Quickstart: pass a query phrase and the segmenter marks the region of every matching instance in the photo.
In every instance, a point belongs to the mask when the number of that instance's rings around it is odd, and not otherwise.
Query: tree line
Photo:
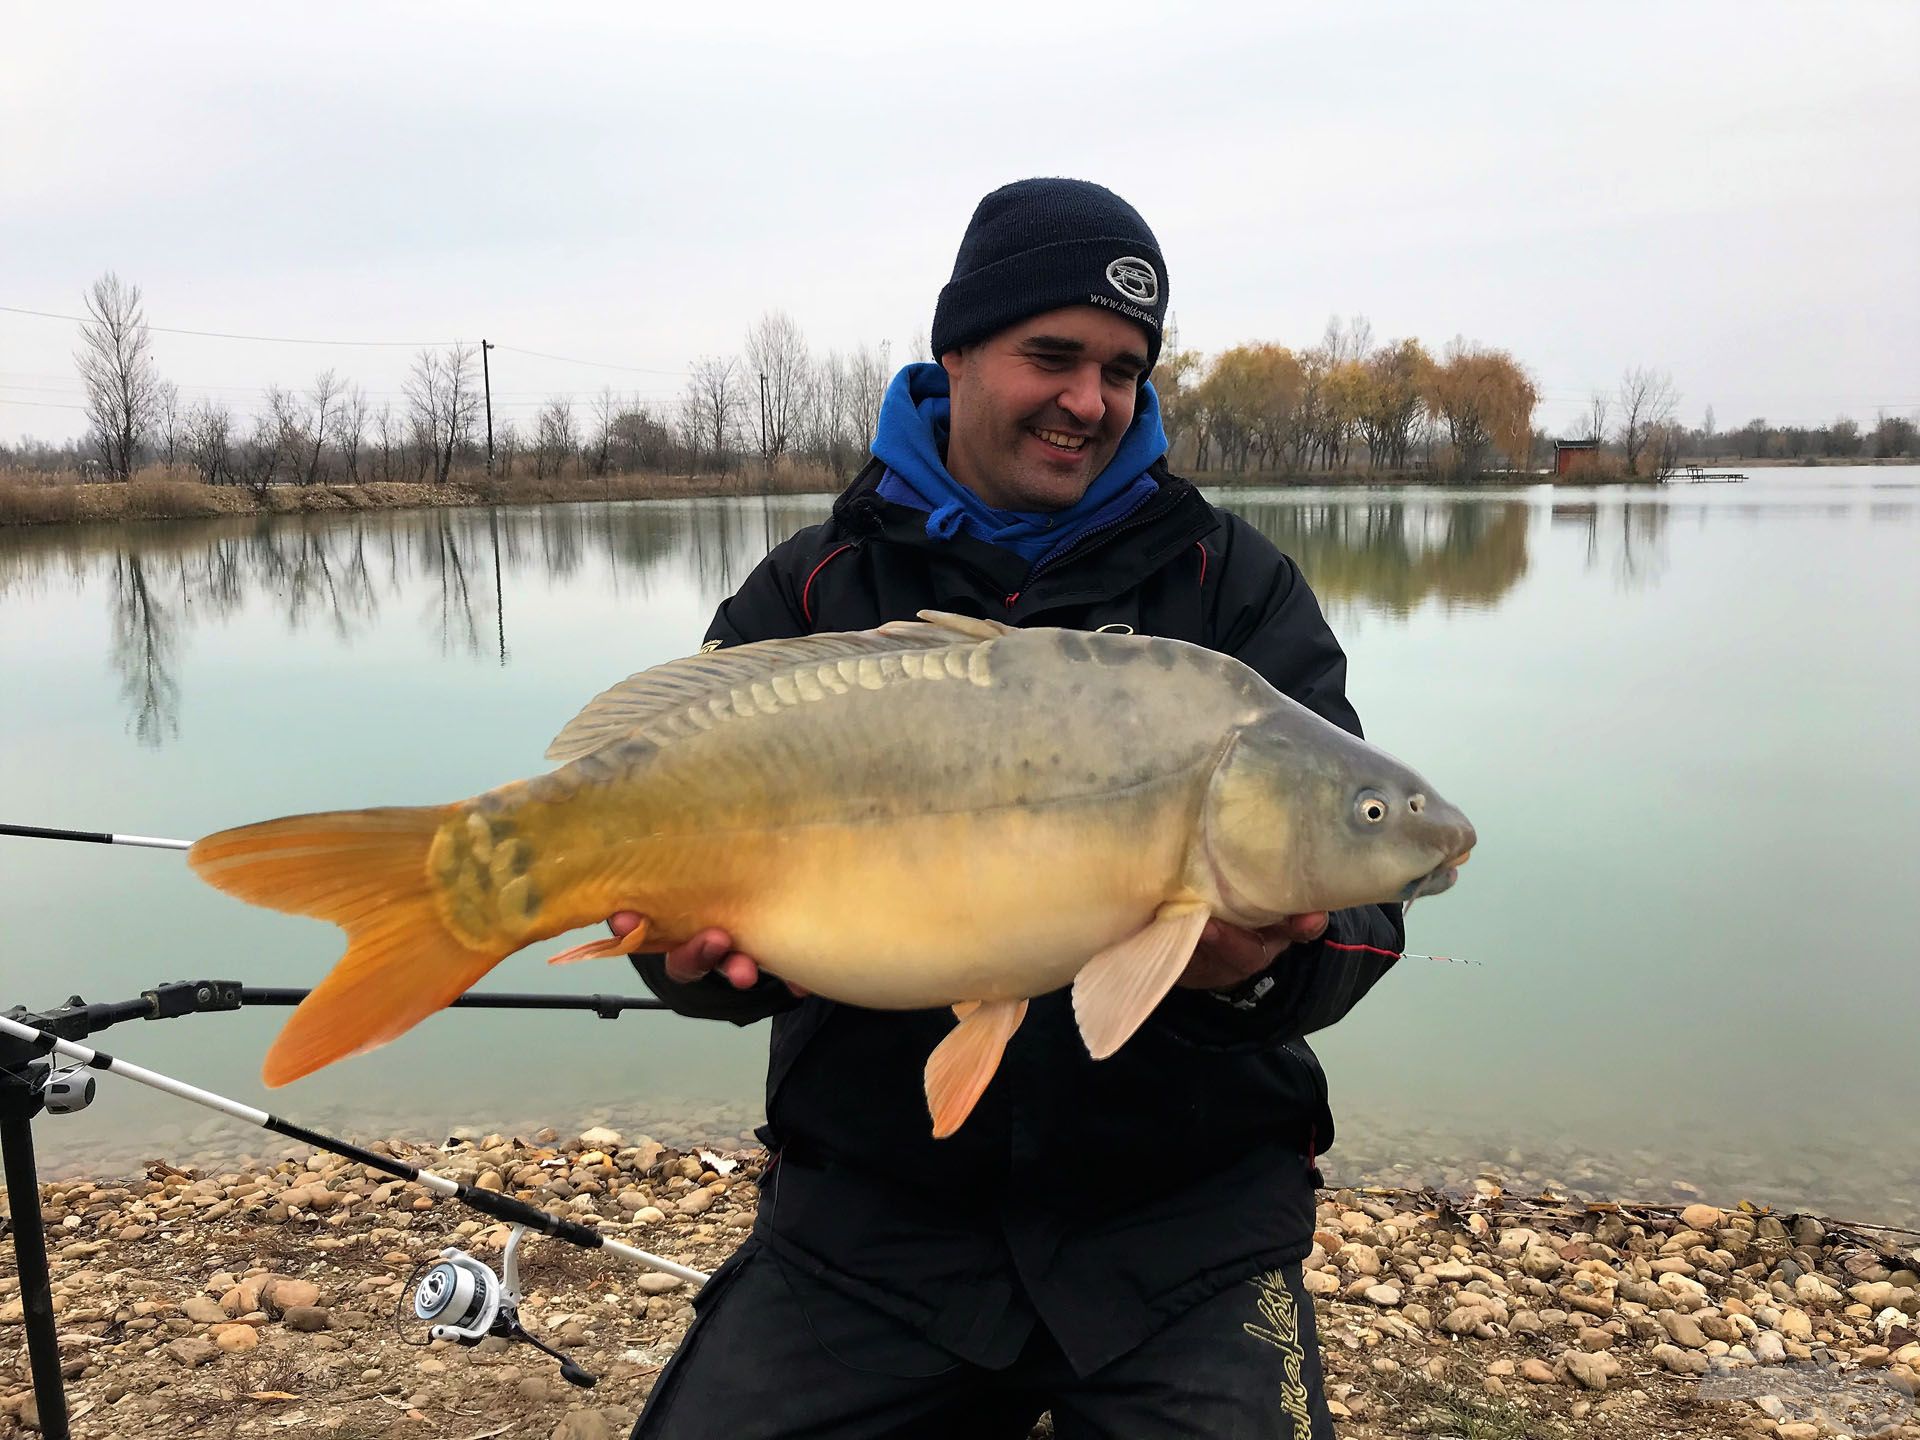
[[[1154,377],[1170,437],[1198,471],[1308,472],[1437,470],[1466,479],[1499,465],[1515,469],[1529,464],[1538,391],[1528,373],[1507,351],[1454,339],[1437,358],[1416,338],[1374,343],[1369,322],[1358,316],[1350,322],[1331,321],[1318,345],[1297,350],[1271,343],[1237,345],[1208,361],[1191,350],[1164,355]]]
[[[1541,395],[1526,368],[1507,351],[1455,338],[1436,355],[1416,338],[1375,341],[1367,319],[1331,320],[1317,345],[1295,349],[1272,343],[1240,344],[1210,358],[1170,342],[1153,376],[1177,465],[1204,474],[1425,473],[1455,480],[1551,463],[1554,438],[1533,426]],[[153,363],[140,291],[109,272],[88,290],[77,363],[89,425],[85,441],[0,448],[0,464],[126,479],[145,463],[186,469],[206,483],[250,486],[408,480],[441,484],[488,461],[480,355],[472,344],[420,350],[398,401],[373,406],[363,388],[328,368],[303,389],[269,385],[250,415],[212,398],[185,403]],[[864,461],[892,369],[888,344],[815,354],[791,315],[773,310],[748,329],[739,355],[697,360],[673,402],[648,402],[605,387],[586,397],[551,395],[527,424],[503,418],[492,429],[492,470],[503,479],[523,474],[540,480],[640,472],[720,473],[754,460],[767,467],[798,460],[844,476]],[[1870,430],[1845,417],[1822,427],[1769,426],[1763,418],[1719,432],[1710,407],[1698,429],[1677,422],[1678,393],[1666,373],[1637,366],[1610,392],[1595,392],[1570,439],[1597,439],[1607,460],[1627,476],[1663,473],[1683,458],[1905,457],[1917,453],[1914,420],[1882,413]]]

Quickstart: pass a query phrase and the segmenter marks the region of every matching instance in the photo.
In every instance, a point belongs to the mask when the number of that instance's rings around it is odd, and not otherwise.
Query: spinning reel
[[[569,1357],[526,1331],[518,1321],[517,1308],[522,1296],[517,1267],[519,1249],[527,1227],[515,1224],[504,1250],[501,1271],[498,1275],[485,1264],[457,1246],[444,1248],[440,1259],[414,1287],[413,1310],[419,1319],[430,1323],[430,1336],[472,1347],[490,1335],[523,1342],[558,1360],[564,1380],[580,1388],[591,1388],[598,1379],[575,1364]]]

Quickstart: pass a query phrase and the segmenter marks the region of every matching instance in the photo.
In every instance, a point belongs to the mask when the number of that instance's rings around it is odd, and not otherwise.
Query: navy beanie
[[[1147,370],[1157,362],[1168,298],[1166,270],[1154,235],[1137,211],[1118,195],[1097,184],[1058,177],[1021,180],[994,191],[979,202],[961,242],[951,280],[940,292],[931,333],[933,357],[985,338],[1027,317],[1074,304],[1095,304],[1136,323],[1147,337]]]

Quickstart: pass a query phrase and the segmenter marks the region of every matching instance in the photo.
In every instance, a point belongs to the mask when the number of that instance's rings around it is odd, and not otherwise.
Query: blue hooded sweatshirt
[[[927,512],[926,532],[932,539],[945,540],[963,532],[1016,552],[1036,566],[1063,552],[1087,531],[1117,522],[1149,498],[1158,487],[1147,470],[1168,448],[1152,384],[1142,383],[1134,417],[1111,461],[1075,504],[1057,512],[1024,512],[994,508],[951,477],[942,459],[950,418],[949,380],[944,368],[935,362],[909,364],[896,374],[883,399],[872,450],[887,468],[877,489],[882,498]]]

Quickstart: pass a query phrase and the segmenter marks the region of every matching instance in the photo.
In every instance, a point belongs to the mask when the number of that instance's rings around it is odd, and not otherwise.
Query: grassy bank
[[[178,469],[155,467],[139,472],[131,482],[92,482],[73,476],[39,476],[16,472],[0,474],[0,526],[195,518],[211,516],[596,501],[813,493],[837,490],[841,482],[821,466],[779,464],[770,471],[757,469],[721,474],[631,473],[605,476],[549,477],[514,476],[490,481],[482,471],[456,471],[445,484],[417,481],[272,486],[260,491],[237,485],[206,485]]]

